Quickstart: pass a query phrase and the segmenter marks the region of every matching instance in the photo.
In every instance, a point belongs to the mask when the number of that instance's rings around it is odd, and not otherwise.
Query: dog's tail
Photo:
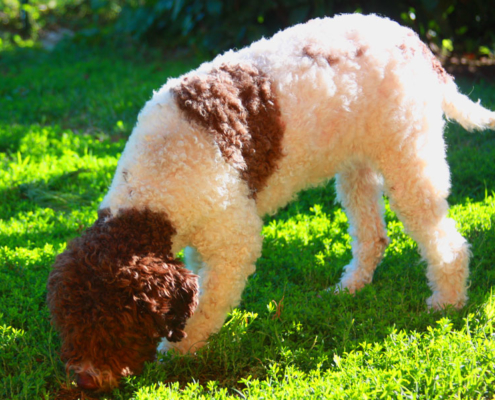
[[[445,86],[444,96],[442,106],[444,112],[447,118],[455,120],[463,126],[468,131],[490,129],[495,130],[495,113],[481,106],[480,101],[475,103],[466,96],[460,93],[459,92],[457,87],[453,80],[449,79]]]

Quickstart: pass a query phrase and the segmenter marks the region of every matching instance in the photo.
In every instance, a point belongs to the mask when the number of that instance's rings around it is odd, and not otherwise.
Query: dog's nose
[[[92,376],[84,372],[77,375],[77,385],[80,389],[89,390],[95,390],[99,388],[98,384]]]

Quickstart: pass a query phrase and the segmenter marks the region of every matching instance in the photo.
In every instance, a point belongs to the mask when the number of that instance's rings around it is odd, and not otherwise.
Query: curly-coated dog
[[[382,191],[390,197],[391,205],[427,261],[427,275],[432,292],[427,305],[437,308],[449,305],[460,307],[467,301],[469,245],[457,231],[454,220],[448,219],[449,169],[445,159],[444,116],[459,122],[467,130],[495,128],[495,115],[458,92],[454,81],[413,31],[378,16],[344,15],[300,24],[236,52],[230,51],[177,79],[170,79],[144,107],[120,160],[111,188],[100,206],[98,221],[80,238],[73,241],[57,259],[48,283],[48,302],[55,324],[62,336],[62,357],[77,374],[79,387],[107,389],[116,386],[120,377],[140,372],[145,360],[152,360],[161,339],[160,351],[167,351],[171,341],[180,352],[193,352],[204,344],[211,333],[220,329],[227,313],[238,304],[248,276],[253,273],[262,247],[262,216],[288,203],[298,191],[336,176],[338,197],[345,209],[351,225],[353,261],[346,267],[337,289],[357,290],[369,283],[388,243],[383,214]],[[192,274],[173,256],[185,247],[186,265],[200,277]]]

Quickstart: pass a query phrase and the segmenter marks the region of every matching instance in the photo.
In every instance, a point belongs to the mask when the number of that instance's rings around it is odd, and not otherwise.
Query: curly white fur
[[[450,176],[445,154],[443,114],[458,121],[467,129],[495,128],[495,115],[459,93],[452,79],[439,74],[418,38],[412,31],[384,18],[354,14],[315,20],[293,27],[236,52],[230,51],[201,66],[191,74],[203,75],[222,64],[249,63],[265,73],[274,84],[285,127],[283,142],[284,155],[266,187],[253,199],[236,169],[226,161],[218,147],[204,129],[185,120],[170,91],[179,84],[179,79],[170,79],[144,107],[119,163],[113,183],[101,206],[115,211],[128,206],[166,212],[177,231],[172,248],[176,252],[188,245],[187,260],[200,274],[202,292],[198,309],[185,328],[189,336],[176,347],[183,352],[192,351],[204,344],[210,334],[221,327],[227,312],[238,304],[247,278],[255,269],[255,262],[261,252],[261,215],[274,212],[292,199],[297,192],[337,175],[338,198],[346,209],[353,239],[353,260],[345,269],[339,286],[354,292],[370,282],[388,242],[383,217],[382,190],[390,196],[392,206],[412,237],[418,242],[421,254],[428,262],[427,274],[433,294],[427,303],[435,308],[450,304],[459,307],[465,303],[468,272],[469,246],[447,216]]]

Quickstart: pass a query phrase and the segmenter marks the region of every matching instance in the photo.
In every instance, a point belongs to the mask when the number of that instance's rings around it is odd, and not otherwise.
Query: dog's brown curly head
[[[107,209],[100,211],[98,220],[84,235],[70,242],[66,251],[58,256],[49,277],[47,298],[53,321],[62,338],[61,358],[66,362],[67,369],[76,371],[78,385],[83,388],[105,390],[115,387],[121,377],[141,372],[144,362],[154,359],[158,342],[162,336],[173,342],[185,337],[184,328],[187,320],[193,313],[198,301],[198,288],[197,277],[184,268],[182,264],[171,256],[171,237],[176,233],[171,224],[163,214],[145,210],[127,209],[112,217]]]

